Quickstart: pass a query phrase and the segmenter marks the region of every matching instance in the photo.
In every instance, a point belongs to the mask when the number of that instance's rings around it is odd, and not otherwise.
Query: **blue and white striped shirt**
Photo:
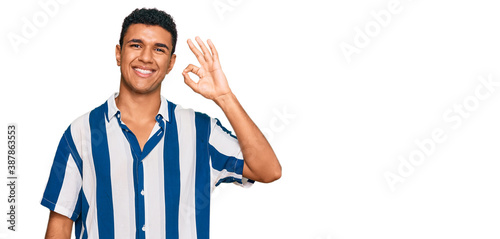
[[[160,107],[154,128],[142,151],[135,136],[120,119],[120,112],[116,106],[114,94],[102,105],[75,120],[65,132],[59,144],[41,203],[42,205],[75,221],[75,238],[127,239],[132,238],[202,239],[209,238],[210,196],[214,189],[221,183],[233,182],[244,187],[252,185],[253,181],[242,177],[243,165],[242,155],[237,139],[215,119],[189,109],[184,109],[162,98]]]

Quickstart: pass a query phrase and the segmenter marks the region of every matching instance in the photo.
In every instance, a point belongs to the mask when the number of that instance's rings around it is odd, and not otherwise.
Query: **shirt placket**
[[[149,138],[142,151],[136,137],[133,133],[121,120],[120,112],[117,112],[117,118],[120,126],[130,145],[133,158],[133,169],[135,201],[136,229],[136,238],[145,239],[145,235],[147,230],[147,226],[145,222],[145,203],[144,180],[144,166],[143,161],[151,151],[158,143],[164,135],[164,123],[161,115],[157,115],[156,120],[160,127],[157,132]]]

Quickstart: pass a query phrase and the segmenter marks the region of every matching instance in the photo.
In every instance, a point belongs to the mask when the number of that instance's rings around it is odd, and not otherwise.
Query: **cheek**
[[[133,60],[137,58],[139,53],[130,49],[124,49],[124,50],[121,55],[121,59],[123,63],[128,64],[130,64]]]
[[[161,71],[166,73],[167,72],[170,65],[170,59],[162,59],[158,61],[158,63],[161,69]]]

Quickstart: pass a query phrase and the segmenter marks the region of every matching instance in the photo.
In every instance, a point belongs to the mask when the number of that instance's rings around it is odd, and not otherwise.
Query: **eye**
[[[155,51],[165,53],[165,50],[161,48],[156,48]]]
[[[131,44],[130,46],[133,48],[140,48],[140,45],[138,44]]]

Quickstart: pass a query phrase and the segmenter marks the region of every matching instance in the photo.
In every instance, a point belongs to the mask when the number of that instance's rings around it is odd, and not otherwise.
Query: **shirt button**
[[[144,190],[141,190],[141,195],[144,195]]]
[[[142,228],[142,231],[145,231],[145,224]]]

